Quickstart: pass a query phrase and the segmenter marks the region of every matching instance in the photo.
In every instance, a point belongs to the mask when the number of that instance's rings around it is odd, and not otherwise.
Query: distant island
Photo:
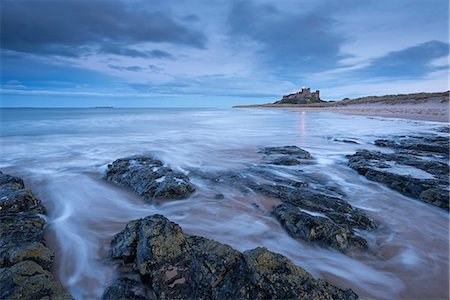
[[[253,105],[244,105],[234,106],[234,108],[280,108],[297,111],[331,111],[350,114],[367,115],[413,119],[418,119],[432,121],[449,122],[449,91],[429,93],[418,93],[376,96],[368,96],[351,99],[345,98],[339,101],[325,101],[320,99],[319,90],[311,93],[310,88],[304,88],[299,92],[283,96],[281,100],[276,101],[273,103]]]

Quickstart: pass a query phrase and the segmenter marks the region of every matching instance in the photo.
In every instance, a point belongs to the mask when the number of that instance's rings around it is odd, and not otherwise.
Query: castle
[[[314,91],[316,92],[312,92],[311,93],[310,88],[302,87],[302,90],[298,92],[292,94],[286,95],[284,95],[281,101],[278,101],[284,103],[301,104],[305,104],[315,102],[320,102],[320,94],[319,90]]]

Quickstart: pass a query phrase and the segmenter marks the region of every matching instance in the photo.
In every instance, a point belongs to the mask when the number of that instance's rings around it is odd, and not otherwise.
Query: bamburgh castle
[[[315,102],[320,102],[320,94],[319,90],[314,91],[316,92],[312,92],[311,93],[310,88],[302,87],[302,90],[298,92],[292,94],[286,95],[284,95],[281,101],[277,101],[280,103],[303,104],[305,104]]]

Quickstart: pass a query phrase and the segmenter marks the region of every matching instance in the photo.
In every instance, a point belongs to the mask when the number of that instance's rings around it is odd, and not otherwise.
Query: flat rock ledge
[[[376,140],[375,145],[382,147],[387,147],[393,149],[394,153],[384,153],[377,151],[361,150],[350,156],[349,157],[349,166],[370,180],[381,183],[402,194],[449,211],[449,184],[448,145],[448,137],[436,136],[426,136],[424,137],[404,137],[397,140]]]
[[[303,164],[311,162],[313,158],[309,152],[296,146],[282,146],[280,147],[266,147],[258,152],[265,154],[266,158],[270,164],[279,165],[287,165],[285,166],[298,165]]]
[[[40,216],[46,214],[46,210],[29,189],[25,189],[22,179],[4,174],[0,171],[0,299],[73,299],[50,272],[53,262],[53,253],[46,245],[44,237],[44,230],[45,220]]]
[[[378,227],[377,223],[363,211],[350,205],[345,199],[346,195],[339,187],[323,174],[306,171],[301,169],[306,162],[311,166],[314,162],[313,158],[310,153],[296,146],[286,146],[282,147],[268,147],[259,152],[264,154],[270,163],[258,164],[238,172],[228,172],[220,175],[206,174],[199,175],[204,179],[210,180],[215,184],[224,184],[238,189],[245,193],[257,193],[278,199],[283,203],[273,207],[272,213],[289,235],[298,240],[322,247],[335,249],[344,253],[350,249],[367,250],[369,246],[367,240],[360,235],[365,231],[372,231]],[[299,166],[291,168],[294,164],[289,163],[283,164],[273,163],[274,160],[278,160],[281,154],[283,161],[299,161]],[[254,203],[257,207],[259,203]]]
[[[303,269],[295,265],[286,257],[263,248],[257,248],[242,253],[228,246],[206,238],[184,234],[180,226],[161,215],[155,215],[129,222],[124,230],[116,235],[112,241],[110,253],[112,259],[122,261],[122,270],[134,270],[113,282],[104,292],[103,299],[357,299],[358,297],[351,289],[343,290],[321,279],[317,280]]]
[[[146,202],[150,203],[156,200],[168,200],[183,199],[188,197],[195,192],[195,187],[190,181],[189,177],[181,173],[174,171],[168,167],[161,161],[151,157],[141,156],[133,156],[131,157],[118,159],[108,165],[104,179],[120,187],[130,190],[142,198]]]

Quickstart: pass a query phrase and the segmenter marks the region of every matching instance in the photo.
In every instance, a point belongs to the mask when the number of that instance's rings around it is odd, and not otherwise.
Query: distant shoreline
[[[322,102],[305,105],[297,104],[272,104],[250,105],[244,105],[234,106],[234,108],[253,108],[276,109],[282,109],[292,111],[327,111],[346,114],[357,115],[374,116],[420,120],[449,123],[449,91],[440,93],[423,93],[396,95],[391,95],[376,97],[374,96],[355,99],[349,99],[333,102]]]

